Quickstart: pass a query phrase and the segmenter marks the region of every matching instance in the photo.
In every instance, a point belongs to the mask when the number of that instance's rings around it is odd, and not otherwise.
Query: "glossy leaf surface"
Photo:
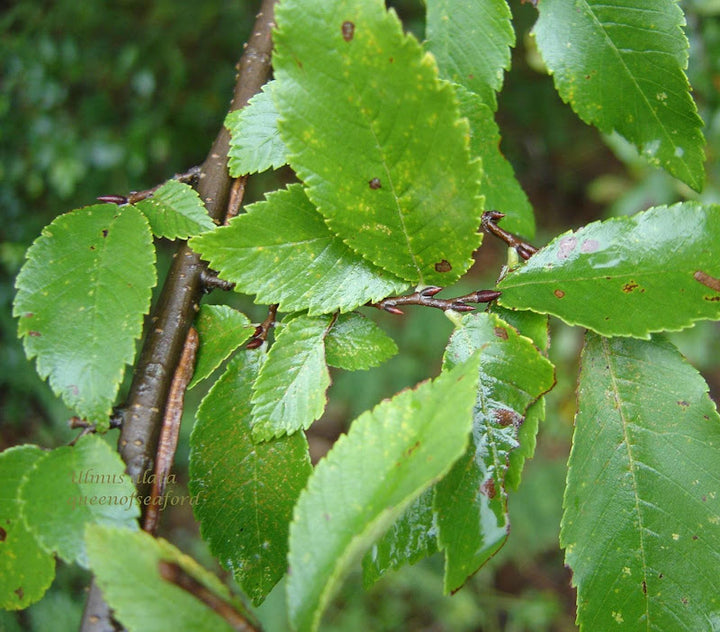
[[[446,285],[460,277],[472,264],[471,254],[480,245],[479,223],[482,200],[479,189],[481,167],[469,158],[467,124],[459,116],[452,87],[438,80],[436,64],[412,36],[405,35],[394,12],[387,12],[383,0],[286,0],[277,7],[274,62],[276,81],[273,94],[280,116],[280,131],[289,151],[289,163],[308,187],[308,194],[334,233],[372,262],[413,283]]]
[[[511,48],[515,42],[510,10],[505,0],[427,0],[426,47],[436,57],[442,77],[460,85],[477,94],[481,101],[494,111],[498,105],[495,93],[501,89],[505,71],[510,68]]]
[[[20,494],[23,503],[33,510],[25,513],[25,522],[46,551],[55,552],[67,562],[76,562],[86,568],[88,562],[83,539],[86,525],[91,523],[122,526],[128,529],[138,529],[137,519],[140,515],[133,483],[124,470],[122,459],[109,445],[96,435],[87,435],[79,439],[75,446],[63,446],[55,449],[37,461],[25,476]]]
[[[650,341],[605,338],[589,333],[583,353],[576,421],[565,496],[561,539],[578,593],[578,620],[581,630],[626,629],[693,631],[713,629],[720,606],[717,573],[720,557],[720,500],[717,491],[720,486],[720,420],[704,381],[671,344],[656,336]]]
[[[452,369],[479,350],[480,361],[479,382],[470,447],[436,488],[434,507],[437,513],[440,547],[445,553],[445,591],[454,592],[505,543],[509,530],[505,478],[511,452],[519,446],[517,436],[528,406],[554,384],[553,367],[531,342],[494,314],[479,313],[466,316],[452,335],[445,354],[445,366]]]
[[[7,610],[16,610],[23,609],[42,598],[55,576],[55,561],[53,555],[42,548],[23,520],[23,507],[18,493],[23,477],[45,454],[40,448],[30,445],[24,445],[5,450],[0,455],[0,608]]]
[[[156,236],[171,239],[185,239],[189,237],[215,228],[216,226],[209,216],[206,208],[198,194],[190,185],[174,180],[169,180],[154,192],[151,197],[138,202],[134,205],[147,217],[153,232]]]
[[[237,177],[248,174],[279,168],[287,162],[287,150],[278,130],[277,111],[271,97],[271,91],[274,84],[272,80],[263,87],[261,92],[254,96],[244,108],[230,112],[226,118],[225,125],[231,133],[230,147],[228,155],[228,168],[232,177]]]
[[[666,207],[657,207],[631,217],[623,217],[592,223],[575,232],[560,235],[522,266],[507,276],[497,287],[503,291],[500,303],[510,308],[527,309],[558,316],[568,323],[584,326],[602,334],[648,338],[650,332],[683,329],[699,319],[720,319],[720,206],[688,202]]]
[[[203,592],[206,600],[219,604],[227,604],[238,610],[243,606],[232,598],[227,588],[215,576],[163,539],[156,539],[146,533],[104,526],[89,527],[85,537],[91,568],[107,602],[112,609],[115,616],[129,632],[166,632],[170,630],[191,630],[199,632],[231,632],[239,630],[198,597]]]
[[[251,337],[255,329],[250,322],[249,318],[242,313],[226,305],[202,305],[196,324],[198,330],[200,345],[197,355],[193,377],[187,388],[190,388],[211,375],[230,354]]]
[[[257,294],[256,302],[263,304],[280,303],[280,311],[298,311],[307,309],[310,314],[328,313],[336,310],[349,311],[369,301],[376,301],[403,290],[407,283],[361,258],[331,233],[299,185],[292,185],[286,190],[270,194],[267,200],[250,206],[247,213],[233,219],[230,224],[192,240],[191,245],[225,279],[236,283],[236,291]]]
[[[349,433],[340,437],[326,457],[318,464],[298,502],[290,532],[289,572],[287,585],[288,603],[291,624],[301,632],[317,629],[322,612],[344,576],[358,558],[403,512],[406,506],[443,475],[466,448],[477,381],[477,357],[451,371],[443,373],[435,381],[423,383],[414,390],[402,392],[360,416],[351,426]],[[452,423],[448,423],[447,402],[452,402]]]
[[[250,396],[253,382],[256,378],[266,354],[264,350],[242,351],[232,360],[225,372],[202,402],[191,439],[190,474],[190,491],[199,498],[194,510],[201,525],[201,533],[214,556],[226,567],[256,605],[261,603],[286,570],[288,531],[294,505],[311,471],[307,442],[302,432],[258,444],[252,441]]]
[[[704,183],[702,122],[690,94],[688,81],[684,71],[688,58],[688,41],[681,29],[685,22],[682,10],[674,0],[659,0],[649,3],[644,0],[582,0],[571,5],[563,0],[543,0],[538,4],[539,18],[534,29],[539,50],[554,78],[556,87],[564,101],[568,102],[582,119],[607,133],[615,130],[635,145],[651,163],[661,166],[696,190],[702,189]]]
[[[263,365],[253,386],[252,407],[252,435],[255,440],[262,441],[308,428],[323,412],[326,402],[326,391],[331,382],[325,359],[324,341],[330,321],[329,317],[313,317],[302,315],[285,322],[269,352],[267,360]]]
[[[56,218],[28,250],[26,262],[16,280],[17,293],[13,313],[19,320],[19,330],[29,360],[37,356],[37,371],[78,415],[107,428],[109,414],[126,364],[135,356],[135,341],[141,334],[143,318],[149,307],[152,288],[156,281],[154,265],[155,257],[150,230],[143,215],[133,207],[104,204],[80,209]]]
[[[351,371],[368,369],[381,364],[398,352],[397,344],[379,327],[371,320],[357,313],[339,315],[325,339],[326,360],[328,365]]]

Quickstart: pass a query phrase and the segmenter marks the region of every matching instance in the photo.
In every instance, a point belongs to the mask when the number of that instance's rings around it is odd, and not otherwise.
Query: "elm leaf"
[[[79,209],[59,217],[46,227],[27,252],[27,260],[17,278],[13,315],[19,318],[18,331],[29,359],[37,356],[37,371],[42,378],[49,378],[50,387],[80,416],[105,428],[126,366],[135,357],[135,341],[141,334],[144,314],[149,310],[152,286],[156,283],[155,258],[150,229],[143,215],[135,207],[103,204]]]
[[[215,557],[229,570],[255,605],[259,605],[279,579],[285,574],[289,526],[294,505],[311,471],[307,442],[302,432],[257,444],[252,440],[250,400],[252,385],[267,355],[262,349],[241,352],[230,362],[225,372],[204,399],[197,412],[197,421],[191,437],[190,472],[190,492],[199,499],[193,510],[201,526],[201,534]]]
[[[288,606],[291,624],[300,632],[317,629],[322,613],[342,579],[354,563],[403,512],[410,503],[448,471],[454,461],[465,451],[477,386],[478,358],[474,357],[465,363],[412,390],[403,391],[355,420],[347,434],[340,437],[326,457],[318,463],[298,501],[290,531],[289,571],[287,584]],[[448,402],[452,402],[452,415],[448,417]]]
[[[498,287],[503,293],[499,304],[516,309],[528,309],[557,316],[570,324],[581,325],[607,336],[630,336],[648,339],[651,332],[680,330],[699,320],[720,319],[720,206],[688,202],[666,207],[656,207],[631,217],[620,217],[590,224],[572,233],[566,233],[556,238],[520,267],[508,274]]]
[[[616,131],[636,146],[651,163],[660,166],[696,190],[701,190],[704,183],[702,121],[698,115],[685,72],[688,60],[688,41],[682,30],[685,21],[682,9],[675,0],[633,0],[610,2],[606,0],[580,0],[571,6],[564,0],[543,0],[538,3],[539,18],[534,29],[538,48],[554,79],[559,94],[585,122],[593,124],[606,133]]]
[[[273,58],[276,82],[272,92],[279,114],[280,132],[288,148],[288,162],[308,188],[308,196],[325,218],[330,229],[369,261],[412,283],[447,285],[457,279],[472,265],[472,253],[480,244],[479,222],[482,208],[479,186],[482,172],[479,162],[470,158],[467,121],[460,118],[453,88],[439,79],[435,61],[411,35],[406,35],[395,13],[387,11],[383,0],[284,0],[276,10],[275,52]]]
[[[629,629],[689,631],[713,629],[719,607],[717,569],[720,562],[720,459],[720,419],[703,380],[670,343],[657,336],[648,341],[625,338],[608,339],[589,333],[583,350],[576,421],[564,500],[561,541],[578,590],[578,621],[581,630],[607,630],[625,626]]]
[[[329,331],[325,339],[326,358],[328,365],[350,371],[365,370],[379,365],[397,353],[398,349],[396,343],[379,327],[371,320],[357,313],[339,315]]]

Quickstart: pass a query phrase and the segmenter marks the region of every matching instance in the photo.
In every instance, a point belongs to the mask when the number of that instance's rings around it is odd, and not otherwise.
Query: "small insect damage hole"
[[[375,190],[376,190],[381,188],[382,186],[380,179],[376,177],[375,177],[368,181],[369,188]]]
[[[353,22],[349,21],[345,21],[342,25],[341,30],[343,39],[347,42],[349,42],[353,39],[354,35],[355,26]]]
[[[439,262],[435,263],[434,268],[437,272],[444,273],[448,272],[452,270],[452,265],[448,261],[443,259]]]

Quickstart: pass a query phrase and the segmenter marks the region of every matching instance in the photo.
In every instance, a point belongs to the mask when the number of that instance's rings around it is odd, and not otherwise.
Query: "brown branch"
[[[137,192],[133,191],[128,196],[116,195],[108,195],[100,196],[96,199],[103,202],[115,203],[119,205],[128,203],[133,204],[150,197],[165,183],[162,183],[149,189]],[[192,183],[196,182],[200,175],[201,171],[201,167],[195,166],[183,173],[175,174],[172,179],[179,182]]]
[[[268,311],[268,315],[264,321],[260,325],[256,327],[254,334],[246,346],[249,349],[255,349],[261,346],[267,339],[269,332],[275,324],[278,304],[269,305]]]
[[[489,211],[482,214],[482,228],[487,232],[497,237],[516,250],[520,257],[527,260],[539,250],[535,247],[512,234],[497,226],[497,222],[504,217],[504,214],[497,211]]]
[[[184,244],[175,255],[152,318],[135,371],[129,393],[118,448],[126,464],[126,470],[135,482],[142,480],[142,474],[151,468],[156,454],[162,417],[168,398],[172,377],[179,362],[188,331],[197,310],[202,287],[200,277],[204,266],[197,255]],[[272,45],[271,33],[274,23],[274,0],[263,0],[250,38],[239,63],[231,110],[242,108],[269,78]],[[231,182],[226,166],[229,143],[229,133],[224,126],[215,140],[199,174],[198,192],[212,218],[222,224],[227,207]],[[80,632],[113,630],[115,626],[108,608],[103,602],[94,583],[88,601]],[[147,487],[137,491],[143,496],[149,492]]]
[[[368,303],[367,305],[401,316],[404,312],[397,306],[404,305],[418,305],[440,309],[444,311],[451,310],[462,312],[474,311],[475,307],[470,303],[488,303],[500,297],[502,292],[494,290],[479,290],[466,295],[450,299],[439,299],[434,296],[444,289],[436,286],[431,286],[408,295],[392,297],[388,297],[376,303]]]

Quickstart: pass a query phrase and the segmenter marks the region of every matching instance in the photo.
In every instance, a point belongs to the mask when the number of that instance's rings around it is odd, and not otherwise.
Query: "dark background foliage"
[[[32,240],[57,214],[93,202],[97,195],[143,190],[202,161],[225,115],[234,79],[234,66],[250,28],[257,5],[249,1],[125,0],[110,3],[61,0],[54,2],[14,2],[0,13],[0,282],[0,450],[25,441],[52,448],[73,437],[66,424],[69,414],[25,359],[11,314],[14,277]],[[506,548],[455,597],[441,597],[441,570],[436,558],[392,575],[364,594],[358,577],[348,583],[326,618],[326,630],[574,630],[574,597],[557,543],[564,472],[574,412],[574,379],[581,332],[554,324],[552,358],[558,366],[558,386],[551,395],[536,457],[528,466],[520,491],[511,498],[512,535]],[[503,146],[535,208],[539,229],[536,241],[540,246],[556,233],[609,215],[634,213],[648,207],[694,197],[686,187],[661,172],[648,168],[626,144],[584,125],[558,97],[528,34],[537,13],[530,4],[513,1],[518,43],[500,100],[498,119],[503,135]],[[442,314],[414,311],[405,318],[378,316],[400,344],[401,354],[376,371],[351,375],[335,373],[328,411],[310,435],[313,455],[320,456],[355,415],[396,391],[435,373],[451,326]],[[714,0],[684,1],[691,44],[690,77],[706,128],[708,184],[701,200],[720,201],[720,19],[720,5]],[[75,568],[61,567],[53,589],[40,603],[20,614],[0,613],[0,630],[77,630],[88,576]],[[706,376],[716,400],[720,390],[718,326],[702,323],[674,340]],[[205,550],[189,513],[167,512],[163,534],[211,567],[214,563]],[[487,239],[469,279],[469,289],[492,286],[505,254],[500,246]],[[273,592],[260,612],[269,630],[285,630],[282,589]],[[393,2],[409,30],[423,37],[423,6],[415,0]],[[293,177],[286,170],[250,178],[249,202]],[[193,407],[200,395],[191,395],[176,470],[182,486]],[[262,310],[243,298],[231,298],[253,318],[262,319]],[[161,244],[161,269],[171,250],[168,244]]]

